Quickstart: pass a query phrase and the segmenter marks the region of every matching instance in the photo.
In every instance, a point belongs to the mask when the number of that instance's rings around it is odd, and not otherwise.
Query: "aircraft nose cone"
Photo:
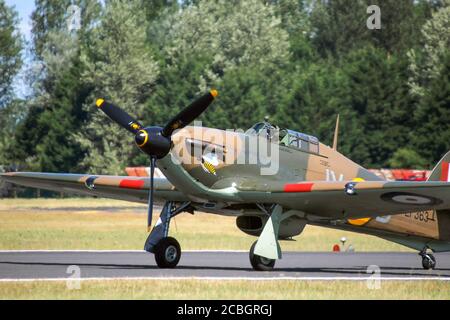
[[[148,134],[146,130],[139,130],[135,137],[135,141],[138,146],[141,147],[145,145],[148,141]]]
[[[161,135],[162,127],[147,127],[138,131],[135,136],[135,141],[138,147],[145,153],[151,156],[159,159],[167,155],[170,150],[171,146],[171,139]]]

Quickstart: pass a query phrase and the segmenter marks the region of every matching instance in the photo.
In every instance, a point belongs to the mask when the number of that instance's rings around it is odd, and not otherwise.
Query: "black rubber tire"
[[[431,254],[426,254],[422,259],[422,265],[425,270],[434,269],[435,269],[436,265],[436,261],[435,257]]]
[[[250,261],[250,262],[254,270],[259,271],[272,271],[275,265],[276,260],[265,258],[254,254],[254,249],[256,245],[256,242],[254,242],[250,249],[249,255]]]
[[[177,265],[181,257],[181,249],[180,245],[176,239],[171,237],[168,237],[161,239],[155,247],[154,256],[155,256],[155,260],[159,268],[175,268]]]

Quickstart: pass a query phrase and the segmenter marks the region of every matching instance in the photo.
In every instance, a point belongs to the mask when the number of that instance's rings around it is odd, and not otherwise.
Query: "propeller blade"
[[[171,120],[167,124],[162,131],[162,135],[166,137],[170,137],[175,130],[179,129],[184,127],[190,123],[205,111],[208,106],[214,101],[218,94],[217,90],[212,90],[199,98],[193,102],[176,116]]]
[[[104,99],[98,99],[96,102],[97,107],[103,111],[110,119],[117,123],[124,128],[131,132],[135,134],[142,129],[142,125],[135,119],[123,110],[115,105],[105,101]]]
[[[156,164],[156,157],[151,157],[150,172],[150,187],[148,204],[147,231],[150,232],[151,228],[152,219],[153,213],[153,204],[154,184],[154,172]]]

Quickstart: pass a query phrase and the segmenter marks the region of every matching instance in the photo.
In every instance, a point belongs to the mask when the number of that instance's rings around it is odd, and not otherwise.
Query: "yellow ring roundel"
[[[362,226],[369,222],[372,219],[370,218],[360,218],[358,219],[349,219],[347,220],[349,224],[356,226]]]
[[[148,133],[144,130],[139,130],[140,133],[141,131],[144,135],[144,140],[142,144],[138,144],[139,147],[141,147],[145,145],[148,141]]]

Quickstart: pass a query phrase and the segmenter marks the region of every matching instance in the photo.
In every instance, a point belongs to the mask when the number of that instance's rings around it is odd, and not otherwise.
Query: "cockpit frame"
[[[319,154],[319,147],[320,143],[317,137],[298,132],[293,130],[280,128],[271,124],[268,122],[260,122],[251,127],[246,133],[251,134],[264,135],[265,137],[273,142],[277,142],[273,139],[276,135],[280,145],[300,150],[306,152],[314,154]]]

